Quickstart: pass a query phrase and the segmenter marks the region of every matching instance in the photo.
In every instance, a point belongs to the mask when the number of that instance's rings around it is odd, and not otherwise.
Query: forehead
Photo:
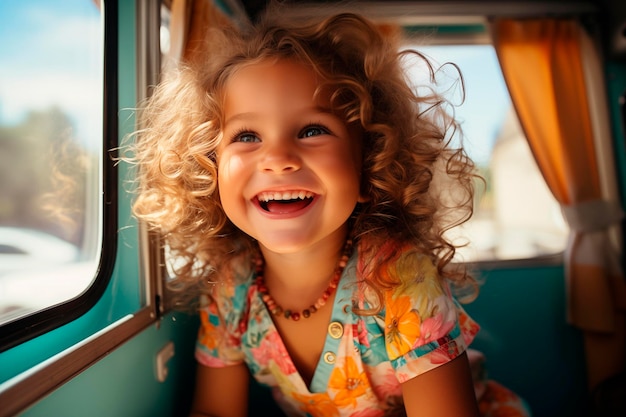
[[[318,106],[328,107],[330,95],[318,93],[321,83],[321,79],[311,67],[297,61],[288,59],[269,59],[243,66],[233,72],[224,85],[223,94],[224,113],[232,111],[233,107],[240,108],[252,105],[255,98],[261,97],[265,106],[278,105],[288,105],[284,102],[306,102],[313,103]]]
[[[232,72],[229,82],[233,82],[233,79],[242,78],[249,78],[273,76],[282,77],[291,75],[298,76],[305,76],[308,78],[316,78],[313,68],[296,59],[284,58],[266,58],[256,61],[249,62],[241,65]]]

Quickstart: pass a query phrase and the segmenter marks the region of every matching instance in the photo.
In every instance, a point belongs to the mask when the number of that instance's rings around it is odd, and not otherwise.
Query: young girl
[[[435,93],[417,96],[403,69],[402,58],[410,55],[428,62],[416,52],[399,52],[398,32],[374,24],[354,14],[339,14],[309,25],[268,14],[261,23],[247,30],[210,31],[205,53],[159,85],[143,114],[143,126],[136,148],[140,185],[134,213],[162,234],[176,260],[178,289],[186,295],[201,293],[199,308],[201,319],[196,355],[199,362],[193,415],[244,416],[247,412],[249,375],[270,388],[284,413],[291,416],[477,416],[478,412],[465,350],[479,328],[452,297],[450,287],[474,286],[466,272],[451,267],[455,248],[444,236],[445,230],[470,218],[473,189],[473,165],[462,150],[448,147],[456,125],[443,107],[444,100]]]

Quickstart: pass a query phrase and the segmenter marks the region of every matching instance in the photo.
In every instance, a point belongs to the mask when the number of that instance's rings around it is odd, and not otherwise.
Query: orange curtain
[[[500,19],[493,21],[492,30],[495,47],[512,100],[538,165],[550,189],[562,207],[564,216],[571,230],[565,257],[565,267],[567,288],[568,322],[584,330],[589,386],[593,387],[602,380],[624,369],[624,305],[626,297],[623,274],[620,267],[618,245],[611,238],[610,229],[617,226],[624,215],[616,197],[605,195],[596,156],[597,150],[589,104],[584,67],[585,63],[581,46],[587,35],[577,21],[569,19],[545,19],[527,20]]]

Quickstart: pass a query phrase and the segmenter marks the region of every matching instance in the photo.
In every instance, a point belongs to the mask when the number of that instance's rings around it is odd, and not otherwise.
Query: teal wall
[[[518,393],[529,403],[535,417],[574,417],[584,415],[586,389],[585,366],[582,336],[578,330],[566,323],[564,270],[561,266],[555,267],[503,269],[482,272],[482,277],[485,281],[477,300],[465,307],[467,311],[481,326],[481,330],[472,346],[486,354],[488,376]]]
[[[56,416],[71,417],[138,417],[142,416],[159,417],[185,415],[189,405],[193,384],[195,364],[193,350],[198,323],[196,319],[187,315],[177,314],[165,316],[159,326],[154,325],[142,332],[100,361],[22,413],[21,417],[52,417]],[[164,382],[158,382],[156,378],[155,363],[156,353],[170,341],[174,341],[175,355],[168,363],[169,374]]]

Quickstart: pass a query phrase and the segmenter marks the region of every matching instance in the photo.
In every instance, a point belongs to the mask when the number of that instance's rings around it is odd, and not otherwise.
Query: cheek
[[[341,195],[342,200],[346,203],[362,202],[361,185],[361,174],[359,170],[359,165],[350,159],[346,159],[340,164],[335,165],[332,170],[329,170],[330,178],[336,185],[338,191]]]
[[[235,183],[238,178],[241,178],[245,165],[243,159],[237,156],[223,155],[218,162],[218,184],[220,188],[220,193],[227,191],[229,185]]]
[[[236,217],[240,209],[240,204],[246,177],[243,171],[245,170],[245,164],[241,158],[237,156],[224,156],[218,160],[218,186],[220,199],[222,207],[226,214],[233,222]]]

